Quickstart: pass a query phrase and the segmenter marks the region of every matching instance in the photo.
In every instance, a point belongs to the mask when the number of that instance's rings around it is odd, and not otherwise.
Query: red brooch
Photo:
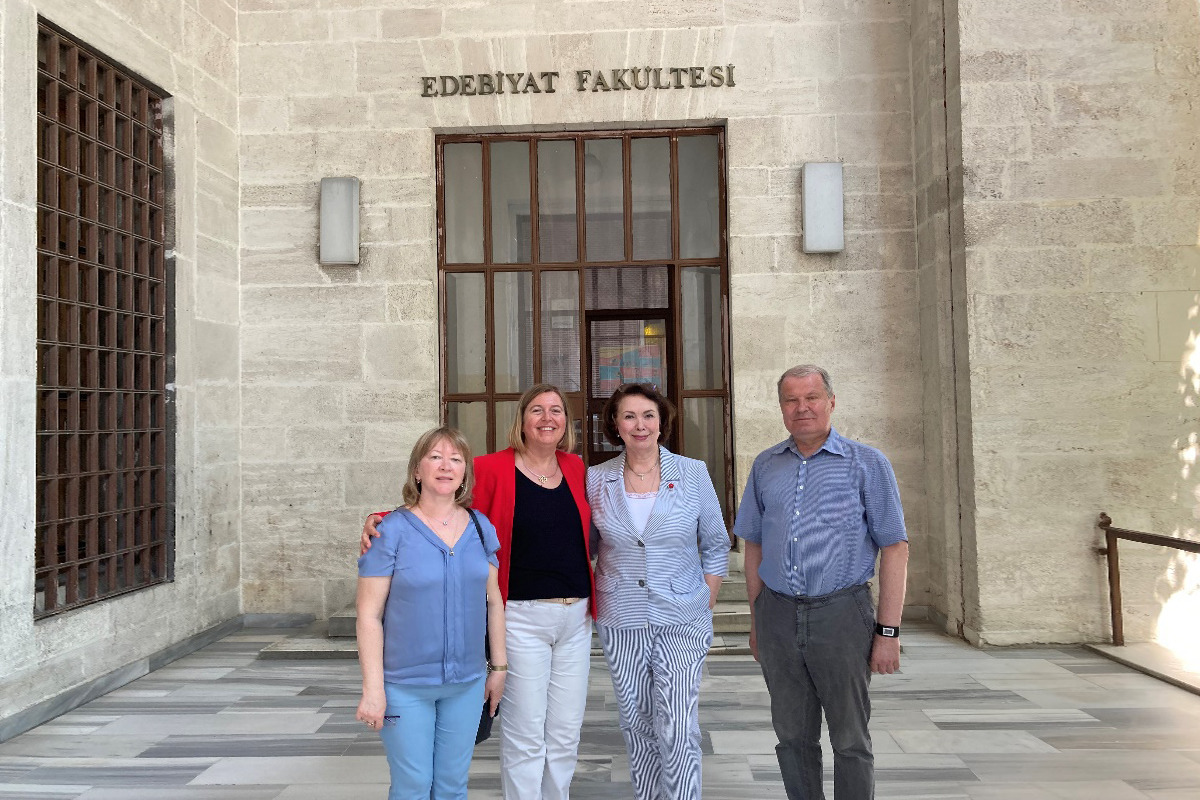
[[[674,484],[672,483],[668,483],[668,489],[672,489],[674,488]]]

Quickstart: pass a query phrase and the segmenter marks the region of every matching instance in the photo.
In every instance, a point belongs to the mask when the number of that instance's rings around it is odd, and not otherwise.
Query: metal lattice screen
[[[38,378],[36,570],[35,617],[43,617],[170,579],[173,522],[168,493],[169,456],[167,406],[168,285],[165,252],[163,94],[41,20],[38,41]]]

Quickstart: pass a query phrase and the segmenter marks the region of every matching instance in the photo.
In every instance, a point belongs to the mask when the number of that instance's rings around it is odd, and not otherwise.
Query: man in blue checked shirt
[[[759,454],[753,465],[735,523],[735,533],[745,540],[745,577],[751,609],[750,649],[762,667],[771,700],[773,726],[778,738],[777,755],[788,800],[823,800],[821,728],[822,711],[828,721],[834,758],[834,795],[837,800],[867,800],[874,797],[874,764],[869,730],[871,673],[895,673],[900,661],[899,631],[906,584],[908,543],[896,479],[888,459],[876,449],[841,436],[830,424],[836,401],[828,372],[817,366],[803,365],[787,370],[778,381],[778,396],[789,438]],[[879,604],[876,612],[868,585],[879,556]]]

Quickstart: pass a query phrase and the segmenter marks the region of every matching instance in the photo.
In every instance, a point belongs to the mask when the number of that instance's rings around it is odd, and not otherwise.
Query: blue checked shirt
[[[832,429],[825,443],[811,458],[802,457],[791,438],[762,452],[753,464],[734,527],[735,534],[763,548],[759,574],[767,587],[785,595],[816,597],[861,584],[873,577],[878,549],[907,540],[898,487],[890,462],[877,449],[843,437]]]

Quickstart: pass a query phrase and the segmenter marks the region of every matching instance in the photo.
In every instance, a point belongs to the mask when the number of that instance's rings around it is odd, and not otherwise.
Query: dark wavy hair
[[[620,401],[629,396],[643,396],[657,405],[660,421],[660,432],[659,443],[663,444],[669,437],[673,429],[676,411],[672,402],[658,390],[656,386],[646,383],[626,383],[617,388],[605,403],[601,415],[603,432],[607,441],[616,446],[624,446],[619,434],[616,419]]]

